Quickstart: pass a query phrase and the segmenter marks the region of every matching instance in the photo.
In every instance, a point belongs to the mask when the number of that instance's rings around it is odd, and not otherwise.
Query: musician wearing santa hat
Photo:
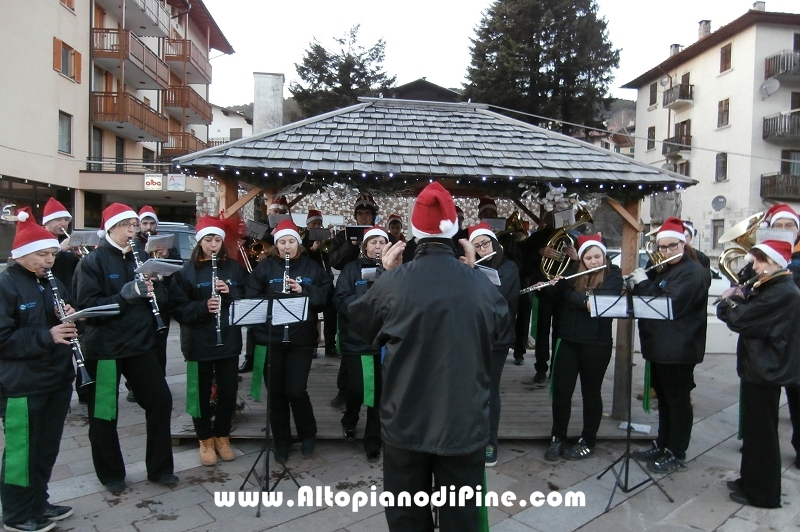
[[[752,247],[753,268],[758,278],[746,295],[736,286],[722,293],[722,300],[717,307],[717,316],[739,335],[737,346],[737,372],[741,380],[742,422],[743,444],[739,479],[728,482],[731,499],[738,503],[767,508],[781,507],[781,473],[783,468],[778,433],[778,414],[782,386],[796,388],[800,383],[800,328],[800,290],[795,286],[790,272],[786,269],[792,254],[792,246],[787,241],[767,240]]]
[[[137,402],[144,409],[147,422],[147,450],[145,461],[148,480],[170,487],[179,481],[173,473],[171,426],[172,397],[166,382],[163,368],[156,356],[156,326],[152,294],[156,294],[158,301],[167,302],[167,295],[160,283],[139,279],[135,273],[136,261],[129,242],[134,239],[139,223],[138,214],[126,205],[114,202],[103,211],[101,237],[98,248],[82,260],[76,272],[76,300],[80,308],[117,303],[121,309],[118,315],[88,320],[84,337],[86,368],[97,384],[90,387],[89,409],[89,437],[96,474],[101,483],[112,493],[119,493],[126,488],[126,471],[117,433],[118,406],[117,399],[120,376],[124,375],[135,393]],[[137,251],[141,262],[147,260]]]
[[[147,243],[150,236],[158,235],[158,225],[160,222],[154,208],[148,205],[144,205],[139,211],[138,216],[140,224],[139,230],[137,234],[137,239],[143,246]],[[180,252],[177,246],[173,243],[172,247],[168,249],[166,247],[160,246],[152,252],[155,258],[164,258],[174,260],[181,260]]]
[[[444,486],[475,488],[483,483],[486,446],[489,438],[489,407],[490,371],[492,347],[510,320],[506,301],[484,273],[470,267],[475,261],[475,248],[466,240],[461,241],[465,256],[457,260],[452,237],[457,232],[457,217],[452,196],[436,181],[424,189],[417,198],[411,217],[412,232],[419,240],[414,260],[404,265],[401,257],[406,243],[388,244],[382,256],[383,273],[378,268],[378,276],[372,287],[348,307],[351,327],[363,339],[372,339],[386,350],[380,411],[384,449],[384,489],[398,496],[400,492],[429,492],[433,484]],[[441,531],[475,532],[489,523],[480,520],[480,507],[470,500],[464,507],[445,505],[439,511]],[[433,530],[430,507],[386,507],[389,530]]]
[[[59,250],[51,271],[56,278],[65,286],[70,294],[72,290],[72,279],[80,257],[71,246],[67,234],[67,229],[72,219],[72,215],[68,211],[64,205],[52,196],[46,203],[43,211],[42,226],[52,234],[60,243]]]
[[[304,236],[302,244],[308,251],[308,256],[323,268],[328,274],[332,274],[330,264],[328,251],[321,240],[310,241],[310,229],[323,229],[323,215],[321,211],[316,209],[310,209],[307,214],[306,225],[307,232]],[[323,327],[325,350],[325,356],[332,357],[337,356],[336,349],[336,335],[337,313],[331,298],[323,312]]]
[[[695,385],[693,375],[695,365],[703,361],[705,351],[707,320],[707,301],[710,278],[708,271],[687,253],[683,221],[671,216],[661,226],[656,237],[658,249],[667,261],[661,271],[654,269],[647,273],[641,267],[634,270],[630,276],[629,284],[637,295],[669,297],[672,301],[673,320],[638,319],[642,354],[649,366],[650,383],[658,398],[659,427],[658,436],[650,450],[633,453],[637,458],[648,461],[647,468],[655,473],[668,473],[686,469],[685,457],[691,436],[693,416],[690,394]],[[643,392],[649,396],[649,389]]]
[[[57,457],[65,419],[69,408],[74,374],[70,342],[78,333],[74,323],[61,323],[54,310],[56,296],[45,276],[53,265],[61,245],[51,232],[38,225],[27,207],[17,212],[18,222],[11,255],[15,262],[0,274],[0,406],[5,438],[5,450],[3,454],[3,475],[0,481],[0,499],[5,530],[45,531],[55,527],[55,520],[61,520],[72,514],[72,507],[53,505],[48,500],[48,483]],[[73,314],[65,286],[55,279],[60,298],[66,298],[65,313]]]

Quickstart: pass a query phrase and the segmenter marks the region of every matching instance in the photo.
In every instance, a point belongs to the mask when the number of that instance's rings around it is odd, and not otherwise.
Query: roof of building
[[[628,83],[624,84],[622,88],[637,89],[642,86],[665,75],[669,71],[710,49],[723,43],[754,24],[770,24],[788,26],[800,26],[800,14],[789,13],[767,12],[755,10],[749,10],[748,12],[704,38],[699,40]]]
[[[456,90],[438,85],[429,81],[424,77],[418,79],[402,85],[392,88],[388,91],[392,98],[405,99],[448,102],[457,102],[462,100],[462,93]]]
[[[175,159],[184,169],[220,174],[235,171],[241,180],[260,181],[264,175],[273,180],[285,172],[288,177],[347,175],[355,178],[380,179],[381,188],[402,188],[406,179],[446,178],[507,183],[510,188],[517,188],[519,182],[547,182],[569,185],[580,183],[580,187],[620,184],[641,184],[652,192],[662,187],[688,186],[698,183],[691,178],[663,170],[553,131],[534,126],[489,110],[488,105],[472,103],[449,103],[386,99],[360,98],[358,104]]]
[[[189,15],[190,20],[200,28],[203,32],[208,31],[210,35],[209,49],[215,49],[226,54],[233,54],[234,50],[229,42],[219,27],[202,0],[167,0],[167,3],[180,9],[186,9],[187,2],[190,4]]]

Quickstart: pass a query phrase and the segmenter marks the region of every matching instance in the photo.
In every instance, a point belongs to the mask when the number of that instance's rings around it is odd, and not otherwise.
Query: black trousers
[[[364,380],[361,354],[342,354],[342,365],[347,365],[347,373],[349,377],[346,395],[346,409],[341,421],[343,429],[356,429],[362,404],[364,400]],[[382,441],[379,409],[382,384],[380,354],[372,355],[375,370],[374,381],[374,395],[375,407],[367,407],[366,423],[363,442],[365,451],[380,451]]]
[[[169,316],[161,312],[162,318],[167,328],[160,332],[155,332],[155,355],[162,369],[162,372],[165,376],[167,359],[167,343],[169,332],[170,320]],[[132,390],[130,383],[126,379],[125,386],[127,390]]]
[[[323,333],[325,349],[326,354],[336,353],[336,339],[338,314],[336,308],[330,300],[323,310]]]
[[[145,411],[147,436],[145,461],[148,480],[157,480],[164,475],[173,473],[173,461],[171,439],[171,425],[172,397],[160,364],[154,351],[143,354],[116,360],[118,385],[121,374],[125,376],[135,394],[138,403]],[[92,456],[97,478],[104,484],[125,479],[126,472],[117,431],[117,418],[110,420],[94,418],[96,384],[89,385],[90,399],[88,403],[89,419],[89,437],[92,449]],[[86,366],[91,378],[96,379],[98,360],[86,360]]]
[[[528,339],[530,331],[530,323],[532,308],[532,294],[528,293],[519,296],[518,309],[515,324],[515,333],[514,358],[522,358],[526,352]]]
[[[384,445],[384,489],[394,495],[396,500],[399,493],[408,492],[412,497],[412,504],[408,507],[386,507],[385,512],[390,532],[432,532],[434,528],[431,506],[418,507],[413,502],[413,495],[418,492],[431,493],[434,482],[438,486],[455,487],[456,494],[461,486],[469,486],[474,490],[483,484],[485,465],[485,451],[484,447],[465,455],[444,456],[411,451]],[[480,530],[479,509],[472,498],[464,507],[444,505],[439,510],[439,531],[444,532],[476,532]]]
[[[57,458],[65,420],[69,407],[73,388],[69,385],[59,390],[48,393],[27,396],[28,406],[29,456],[28,461],[29,487],[23,487],[5,483],[5,449],[3,453],[2,482],[0,482],[0,499],[3,509],[3,522],[7,524],[20,524],[30,519],[34,519],[41,515],[49,498],[47,490],[53,466]],[[5,404],[3,404],[2,418],[5,423]]]
[[[779,386],[760,385],[742,382],[742,401],[743,417],[742,421],[743,445],[740,470],[743,492],[754,505],[771,508],[780,507],[781,485],[781,461],[778,431],[778,413],[781,390]]]
[[[253,362],[254,358],[254,352],[256,343],[254,333],[252,327],[246,327],[245,348],[245,361]]]
[[[612,345],[594,345],[572,342],[562,338],[558,352],[551,371],[551,379],[553,386],[552,417],[553,421],[551,435],[566,439],[571,412],[572,398],[578,377],[580,376],[583,409],[583,427],[581,435],[589,447],[595,447],[597,433],[601,421],[603,407],[601,395],[602,383],[611,357]]]
[[[795,451],[796,456],[800,457],[800,387],[790,386],[786,386],[785,389],[787,397],[787,400],[793,432],[791,440],[792,445]]]
[[[508,349],[496,349],[492,351],[490,362],[490,381],[489,404],[489,444],[498,447],[498,439],[499,423],[501,411],[500,384],[502,374],[508,354]]]
[[[293,415],[298,437],[301,441],[315,437],[317,428],[312,406],[307,390],[308,377],[315,349],[311,347],[300,347],[289,344],[273,344],[268,355],[268,364],[265,364],[264,374],[265,382],[269,382],[268,389],[270,404],[270,420],[276,449],[288,449],[291,443],[290,408]]]
[[[693,377],[694,364],[664,364],[651,362],[651,386],[654,390],[658,398],[659,429],[656,441],[658,447],[668,449],[679,459],[684,460],[690,440],[693,420],[693,412],[690,395],[695,385]]]
[[[556,332],[559,328],[560,301],[551,288],[546,288],[535,293],[538,300],[537,327],[535,354],[535,368],[536,372],[547,372],[551,353],[551,347],[554,348],[557,338]]]
[[[341,393],[346,394],[349,386],[349,381],[348,368],[346,362],[342,361],[339,368],[337,375],[337,388]]]
[[[238,386],[238,356],[215,360],[198,361],[198,374],[200,409],[201,416],[192,420],[199,440],[205,440],[212,437],[226,437],[230,436],[233,415],[236,404],[236,398]],[[210,403],[212,384],[216,373],[216,390],[217,400],[212,419],[212,410]]]

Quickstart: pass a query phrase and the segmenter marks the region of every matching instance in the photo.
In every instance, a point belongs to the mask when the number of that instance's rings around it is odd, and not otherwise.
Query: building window
[[[147,148],[143,148],[142,153],[142,158],[145,168],[151,169],[154,168],[146,163],[153,163],[155,159],[155,152]]]
[[[653,126],[648,128],[647,133],[647,150],[650,150],[655,149],[655,126]]]
[[[603,149],[610,150],[610,143],[609,143],[605,141],[601,141],[601,146]]]
[[[781,174],[792,175],[800,175],[800,151],[788,150],[783,150],[781,153]]]
[[[657,85],[656,83],[652,83],[649,88],[649,106],[651,106],[656,105],[657,101]]]
[[[719,239],[724,233],[724,220],[711,220],[712,229],[711,233],[712,241],[712,249],[724,249],[724,244],[719,243]]]
[[[718,102],[718,116],[717,127],[721,127],[729,125],[729,99],[726,99]]]
[[[718,153],[716,155],[716,159],[715,182],[723,181],[727,180],[727,153]]]
[[[75,9],[75,0],[60,0],[60,3],[72,11],[76,10]]]
[[[59,112],[58,146],[58,151],[69,154],[72,154],[72,144],[71,140],[72,130],[72,116],[63,112]]]
[[[65,76],[79,83],[81,82],[81,54],[54,36],[53,45],[53,68]]]
[[[731,69],[732,65],[731,61],[732,53],[732,43],[729,43],[720,49],[720,72],[724,72]]]
[[[800,33],[796,33],[794,34],[793,45],[793,51],[798,52],[800,52]]]
[[[689,161],[684,161],[679,163],[678,163],[676,167],[676,172],[681,175],[689,177],[690,175],[690,165]]]

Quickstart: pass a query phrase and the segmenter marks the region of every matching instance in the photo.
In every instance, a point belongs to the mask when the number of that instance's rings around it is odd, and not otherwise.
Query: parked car
[[[177,247],[184,262],[188,261],[197,242],[195,236],[196,232],[194,226],[188,224],[173,222],[159,222],[158,227],[158,233],[163,235],[170,234],[175,235],[175,247]]]

